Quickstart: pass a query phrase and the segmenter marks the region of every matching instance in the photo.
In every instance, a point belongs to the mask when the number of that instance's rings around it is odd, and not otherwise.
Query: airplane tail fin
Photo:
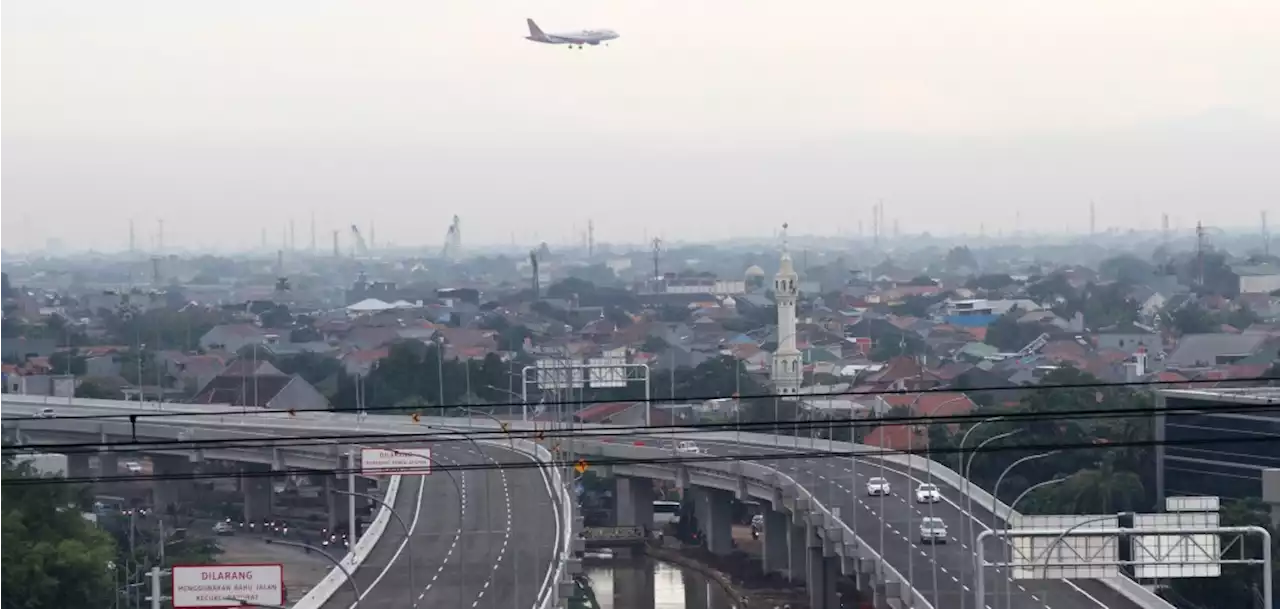
[[[545,38],[545,34],[536,24],[531,18],[527,18],[527,23],[531,37],[536,39],[540,39]]]

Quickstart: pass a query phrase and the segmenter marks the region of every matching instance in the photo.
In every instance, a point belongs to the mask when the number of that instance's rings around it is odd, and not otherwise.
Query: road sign
[[[1060,539],[1041,536],[1019,536],[1015,530],[1009,537],[1012,547],[1011,559],[1013,579],[1055,579],[1068,578],[1095,579],[1119,576],[1117,565],[1118,555],[1118,538],[1113,535],[1086,535],[1064,536]],[[1119,524],[1115,516],[1103,518],[1086,515],[1023,515],[1012,520],[1010,524],[1012,529],[1055,529],[1085,531],[1089,529],[1103,529],[1114,528]]]
[[[1146,579],[1163,578],[1216,577],[1221,575],[1222,567],[1219,561],[1222,553],[1221,538],[1217,533],[1203,534],[1145,535],[1133,535],[1133,557],[1136,577]],[[1220,526],[1219,497],[1166,497],[1166,513],[1135,514],[1134,529],[1215,529]]]
[[[599,388],[622,387],[627,386],[627,371],[625,358],[590,358],[588,362],[588,367],[589,384],[593,387]]]
[[[260,605],[279,606],[284,604],[283,581],[283,568],[281,564],[227,564],[223,565],[190,565],[174,566],[172,570],[173,584],[173,609],[204,608],[224,608]]]
[[[361,469],[363,474],[388,476],[393,475],[429,475],[431,471],[431,450],[427,448],[407,448],[401,449],[361,448]]]
[[[563,359],[540,359],[535,361],[535,381],[542,390],[560,391],[572,388],[580,388],[584,386],[584,370],[583,365],[579,360]]]
[[[589,466],[585,459],[579,459],[574,467],[578,474],[584,474],[587,470]]]

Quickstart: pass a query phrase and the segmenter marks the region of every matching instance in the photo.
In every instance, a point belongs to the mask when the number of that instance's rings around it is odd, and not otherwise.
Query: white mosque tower
[[[783,224],[782,251],[779,271],[775,277],[774,290],[778,318],[777,325],[777,346],[773,356],[772,379],[776,393],[783,395],[798,395],[803,376],[801,365],[801,354],[796,347],[796,307],[798,291],[797,286],[798,277],[795,271],[787,246],[787,224]]]

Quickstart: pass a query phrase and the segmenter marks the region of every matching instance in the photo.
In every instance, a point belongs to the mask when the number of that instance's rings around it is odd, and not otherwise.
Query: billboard
[[[411,448],[393,449],[367,448],[361,449],[361,473],[367,475],[380,475],[384,476],[399,475],[429,475],[431,471],[431,450],[427,448]]]
[[[1141,579],[1162,578],[1216,577],[1221,576],[1221,537],[1216,533],[1162,535],[1134,535],[1133,542],[1134,575]],[[1219,497],[1166,497],[1166,513],[1135,514],[1134,527],[1140,529],[1214,529],[1219,527]]]
[[[284,604],[283,569],[282,564],[226,564],[222,565],[188,565],[174,566],[172,570],[173,609],[202,608],[224,608],[259,605],[280,606]]]
[[[1119,577],[1116,535],[1096,535],[1078,534],[1089,529],[1115,529],[1119,524],[1115,516],[1100,519],[1097,515],[1024,515],[1013,520],[1011,528],[1045,530],[1073,530],[1073,535],[1056,537],[1020,535],[1015,531],[1008,537],[1012,547],[1010,559],[1014,579],[1050,579],[1073,578],[1093,579]]]
[[[621,387],[627,386],[627,371],[625,358],[613,358],[602,357],[588,359],[588,373],[590,386],[598,388]]]
[[[565,390],[571,388],[582,388],[584,384],[584,370],[581,363],[575,360],[560,358],[562,359],[540,359],[535,362],[535,380],[540,390]]]

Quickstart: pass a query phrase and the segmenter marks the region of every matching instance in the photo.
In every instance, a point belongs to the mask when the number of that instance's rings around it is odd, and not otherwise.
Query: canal
[[[737,605],[716,581],[706,578],[698,572],[678,565],[657,561],[647,557],[586,565],[585,569],[600,609],[735,609]]]

